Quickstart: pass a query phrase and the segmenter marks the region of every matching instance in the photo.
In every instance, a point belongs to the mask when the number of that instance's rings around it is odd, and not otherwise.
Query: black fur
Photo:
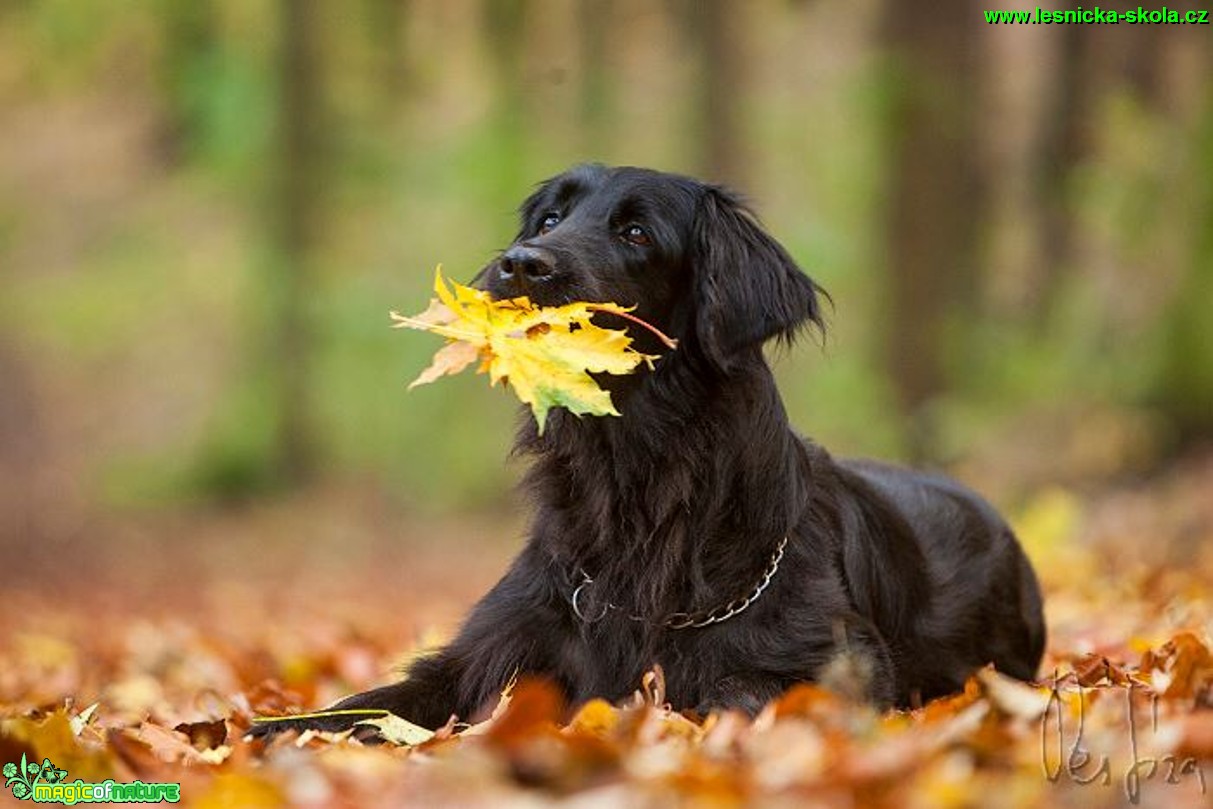
[[[752,712],[796,682],[818,680],[829,663],[844,651],[862,663],[860,687],[879,704],[904,706],[957,690],[974,670],[988,663],[1017,678],[1033,678],[1045,644],[1040,595],[1033,572],[1008,526],[978,495],[947,479],[872,463],[839,461],[792,431],[761,347],[821,322],[820,291],[729,191],[690,179],[646,170],[583,165],[545,183],[523,204],[521,229],[513,245],[477,278],[496,298],[526,294],[543,305],[593,299],[637,306],[639,315],[682,341],[677,351],[664,352],[654,371],[604,379],[623,417],[584,417],[553,410],[541,437],[529,416],[518,436],[517,451],[533,459],[525,481],[536,507],[529,541],[501,581],[477,604],[453,643],[411,666],[404,681],[345,699],[337,708],[383,708],[430,728],[484,711],[514,674],[544,675],[558,684],[570,702],[627,696],[654,662],[664,667],[668,698],[677,708],[739,708]],[[660,624],[668,614],[710,609],[750,593],[785,536],[786,553],[767,590],[747,610],[715,626],[676,630]],[[569,598],[587,573],[594,580],[579,595],[583,621],[572,610]],[[662,352],[647,333],[631,329],[642,350]],[[339,719],[271,726],[341,726]]]

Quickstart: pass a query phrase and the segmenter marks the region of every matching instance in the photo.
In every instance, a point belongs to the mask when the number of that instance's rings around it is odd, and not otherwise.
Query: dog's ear
[[[825,330],[818,296],[825,293],[798,268],[786,250],[762,229],[751,212],[730,191],[710,185],[701,197],[695,221],[691,256],[695,307],[695,327],[700,345],[709,360],[726,373],[744,351],[775,337],[790,341],[800,328],[810,325]]]

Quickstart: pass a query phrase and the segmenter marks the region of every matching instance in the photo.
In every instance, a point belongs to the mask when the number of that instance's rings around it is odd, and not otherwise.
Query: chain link
[[[655,623],[672,630],[678,630],[700,628],[726,621],[744,611],[756,601],[768,587],[777,571],[784,555],[788,539],[786,535],[780,542],[773,553],[760,580],[747,596],[733,600],[710,610],[691,613],[683,612],[673,613]],[[581,570],[582,580],[570,598],[572,608],[577,617],[587,623],[593,623],[604,618],[608,611],[619,608],[611,603],[606,603],[599,614],[589,617],[583,613],[579,603],[579,599],[584,588],[593,583],[593,579]],[[642,616],[631,616],[633,621],[646,621]]]

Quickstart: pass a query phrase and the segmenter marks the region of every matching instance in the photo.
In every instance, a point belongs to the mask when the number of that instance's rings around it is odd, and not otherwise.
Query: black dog
[[[648,372],[603,379],[623,417],[579,417],[553,410],[541,437],[529,418],[518,436],[517,450],[534,458],[525,482],[537,505],[529,542],[501,581],[478,603],[452,643],[411,666],[404,681],[345,699],[335,707],[385,709],[429,728],[482,712],[515,674],[547,676],[575,703],[598,695],[612,701],[630,693],[653,663],[664,666],[668,699],[676,708],[740,708],[752,713],[796,682],[814,681],[842,651],[861,661],[866,694],[879,704],[907,706],[960,689],[968,675],[988,662],[1018,679],[1035,676],[1045,637],[1038,583],[1012,532],[985,501],[948,479],[866,462],[842,462],[792,432],[762,348],[770,338],[789,338],[804,325],[822,326],[818,289],[730,192],[687,178],[647,170],[583,165],[545,183],[522,207],[520,232],[513,245],[481,272],[477,282],[497,298],[525,295],[544,305],[584,300],[636,305],[638,315],[681,341]],[[328,718],[257,726],[260,735],[291,727],[341,728],[353,720]],[[662,354],[646,333],[635,333],[639,349]]]

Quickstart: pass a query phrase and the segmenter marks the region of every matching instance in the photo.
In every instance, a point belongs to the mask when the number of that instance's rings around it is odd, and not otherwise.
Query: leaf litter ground
[[[417,649],[435,644],[503,568],[513,548],[491,540],[503,531],[499,522],[398,526],[384,506],[331,493],[243,512],[101,525],[92,557],[33,560],[23,576],[9,578],[0,637],[0,763],[49,760],[72,779],[182,783],[183,803],[195,806],[795,806],[852,807],[1208,806],[1213,800],[1213,607],[1213,457],[1142,488],[1085,498],[1061,491],[1041,492],[1013,515],[1045,584],[1050,640],[1042,681],[1029,686],[981,671],[962,693],[914,711],[879,713],[819,687],[797,687],[753,719],[729,712],[703,717],[672,712],[665,703],[660,671],[651,672],[619,706],[594,701],[567,715],[550,689],[524,680],[504,696],[492,715],[430,733],[402,723],[386,722],[383,733],[398,743],[371,747],[343,736],[305,734],[264,745],[241,741],[254,715],[311,709],[384,680]],[[343,542],[345,536],[371,537],[365,546]]]

